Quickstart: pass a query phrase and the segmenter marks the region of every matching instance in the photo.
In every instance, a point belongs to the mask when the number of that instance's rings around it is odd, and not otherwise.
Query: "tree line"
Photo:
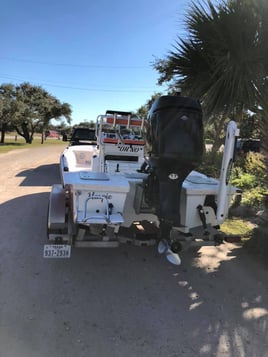
[[[65,118],[68,124],[71,122],[71,114],[72,112],[70,104],[61,102],[54,96],[49,93],[40,86],[33,85],[27,82],[25,82],[19,85],[7,84],[0,85],[0,127],[1,135],[0,142],[4,143],[6,131],[11,129],[16,131],[21,136],[25,139],[26,143],[32,144],[34,132],[39,132],[43,133],[47,128],[52,119],[56,119]]]

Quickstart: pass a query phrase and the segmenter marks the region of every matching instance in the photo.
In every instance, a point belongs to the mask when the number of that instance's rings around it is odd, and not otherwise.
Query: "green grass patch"
[[[6,153],[10,151],[19,149],[28,148],[41,147],[45,145],[59,145],[66,146],[66,142],[64,142],[60,140],[49,138],[43,142],[45,143],[41,145],[41,138],[34,138],[33,142],[31,144],[27,144],[24,139],[19,137],[17,140],[10,138],[5,139],[5,143],[4,144],[0,144],[0,154],[2,153]]]
[[[243,241],[248,240],[252,235],[253,231],[256,226],[256,225],[248,221],[242,219],[236,218],[232,218],[234,219],[226,219],[222,225],[221,226],[221,231],[228,235],[237,235],[241,236],[242,240]]]

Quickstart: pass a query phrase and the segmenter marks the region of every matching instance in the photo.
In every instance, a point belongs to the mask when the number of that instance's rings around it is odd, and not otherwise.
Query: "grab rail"
[[[94,196],[90,196],[85,200],[84,209],[84,215],[83,222],[86,222],[91,219],[106,219],[104,220],[108,223],[110,222],[109,205],[108,199],[106,196],[102,195],[92,195]],[[87,217],[87,210],[88,202],[91,200],[97,200],[95,199],[103,200],[105,201],[106,211],[106,213],[104,214],[96,215],[92,215]]]

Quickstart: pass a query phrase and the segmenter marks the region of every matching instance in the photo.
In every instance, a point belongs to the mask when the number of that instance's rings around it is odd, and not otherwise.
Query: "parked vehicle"
[[[95,133],[95,129],[93,129],[82,127],[78,127],[73,130],[70,140],[70,145],[81,145],[96,144],[97,139]]]
[[[60,133],[58,131],[52,130],[46,130],[45,133],[45,137],[48,138],[58,138],[59,140],[60,136]]]
[[[115,247],[123,243],[131,243],[137,245],[149,245],[158,243],[158,253],[165,253],[168,260],[175,264],[180,264],[179,251],[187,246],[217,245],[223,243],[223,236],[218,227],[226,218],[231,198],[237,190],[228,183],[233,160],[235,141],[239,133],[235,122],[231,121],[228,125],[220,179],[213,179],[194,170],[202,162],[203,146],[203,133],[202,112],[200,103],[193,98],[176,96],[162,96],[153,105],[149,113],[148,120],[132,117],[131,113],[118,111],[109,111],[97,117],[94,141],[92,131],[90,134],[92,141],[86,143],[83,136],[85,130],[76,129],[69,146],[65,149],[60,158],[61,184],[52,185],[48,215],[48,239],[50,244],[45,245],[44,257],[70,257],[71,247]]]
[[[260,139],[247,139],[239,138],[238,140],[237,138],[236,149],[237,151],[242,154],[245,154],[249,152],[260,152],[261,147],[261,143]]]

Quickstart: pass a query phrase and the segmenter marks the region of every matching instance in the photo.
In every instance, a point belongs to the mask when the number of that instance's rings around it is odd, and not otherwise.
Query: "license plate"
[[[70,258],[71,256],[71,246],[69,245],[58,245],[60,244],[55,245],[49,244],[51,245],[46,245],[44,246],[43,257],[46,258]]]

